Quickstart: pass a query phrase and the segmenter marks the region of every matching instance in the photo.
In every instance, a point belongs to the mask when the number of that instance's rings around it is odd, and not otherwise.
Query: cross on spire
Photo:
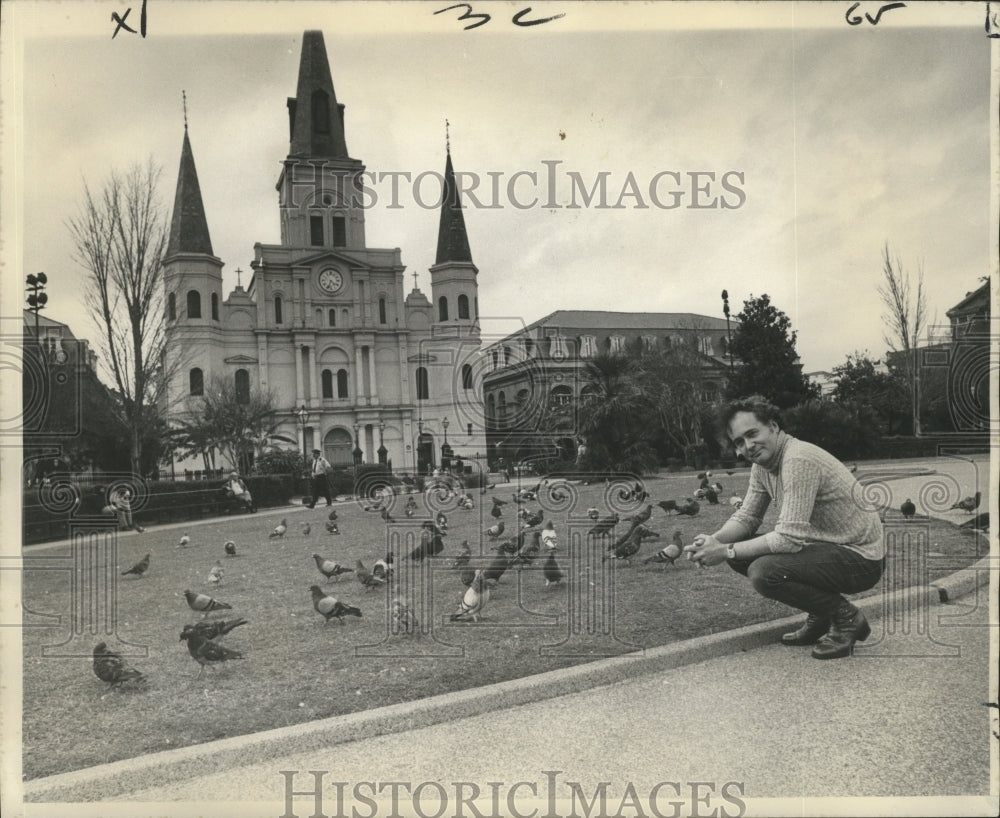
[[[241,276],[242,270],[238,267],[235,271],[237,275],[238,282],[237,286],[241,288]]]
[[[184,127],[186,133],[188,129],[188,124],[186,102],[186,91],[182,89],[182,99],[183,109]]]
[[[450,123],[446,117],[446,152],[450,154]]]
[[[414,290],[418,289],[417,282],[417,273],[415,270],[412,274],[414,278]]]

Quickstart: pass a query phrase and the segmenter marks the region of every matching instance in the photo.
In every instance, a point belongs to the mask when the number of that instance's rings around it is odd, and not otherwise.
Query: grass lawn
[[[316,569],[313,552],[351,567],[360,558],[368,568],[386,553],[387,532],[384,520],[352,503],[338,505],[340,536],[325,532],[326,508],[289,510],[288,531],[281,540],[267,537],[281,516],[249,515],[187,527],[192,542],[184,549],[177,545],[184,528],[154,529],[119,540],[116,576],[150,552],[152,565],[142,578],[118,576],[118,637],[149,652],[128,662],[148,676],[147,690],[111,690],[93,674],[90,657],[58,658],[42,655],[42,646],[63,643],[71,626],[69,572],[24,569],[25,625],[24,642],[23,774],[30,779],[144,754],[435,695],[581,663],[608,653],[609,643],[618,650],[649,648],[788,615],[795,611],[755,595],[746,580],[724,566],[703,570],[682,559],[668,568],[641,563],[680,531],[685,544],[697,533],[714,531],[732,511],[724,499],[746,490],[747,470],[730,475],[717,475],[725,485],[722,506],[703,505],[696,518],[669,516],[655,506],[649,525],[662,539],[645,541],[631,566],[615,563],[595,572],[570,561],[568,513],[548,513],[559,535],[558,560],[565,576],[561,585],[545,588],[540,557],[530,569],[505,573],[478,623],[449,622],[465,590],[456,572],[445,567],[468,539],[476,556],[490,524],[490,496],[511,500],[511,485],[502,485],[482,496],[474,490],[475,510],[447,510],[449,526],[443,552],[433,559],[433,583],[422,614],[434,623],[434,635],[390,634],[386,588],[368,591],[350,574],[329,582]],[[250,621],[219,640],[245,655],[245,659],[206,668],[202,676],[179,635],[183,625],[202,619],[185,604],[184,589],[212,595],[233,607],[208,619],[244,617]],[[607,638],[572,642],[574,655],[548,655],[539,648],[567,639],[568,599],[580,600],[603,580],[613,583],[614,642]],[[971,533],[924,517],[905,524],[890,513],[887,524],[925,535],[929,552],[949,556],[948,565],[936,570],[931,560],[931,579],[977,559],[984,548]],[[364,614],[327,623],[313,608],[309,589],[314,583]],[[699,484],[692,473],[650,479],[651,501],[690,496]],[[576,526],[589,525],[583,513],[590,506],[606,514],[605,485],[577,486]],[[917,537],[887,537],[896,559],[912,548]],[[210,586],[206,578],[218,559],[225,570],[220,588]],[[503,508],[507,535],[516,530],[512,503]],[[69,546],[34,553],[55,556],[70,554]],[[231,538],[239,555],[227,558],[222,547]],[[402,520],[403,497],[394,499],[393,516]],[[120,651],[113,638],[94,634],[88,648],[103,639]],[[358,655],[364,653],[395,650],[392,656]],[[304,522],[312,523],[308,537],[300,531]]]

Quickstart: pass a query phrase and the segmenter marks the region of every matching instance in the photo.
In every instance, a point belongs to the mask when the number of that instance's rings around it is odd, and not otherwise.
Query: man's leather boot
[[[832,615],[832,626],[830,630],[812,650],[812,657],[819,659],[831,659],[844,657],[850,655],[856,642],[866,640],[871,632],[870,627],[861,611],[845,600]]]
[[[827,633],[831,625],[830,619],[814,614],[809,614],[804,625],[794,632],[784,634],[780,639],[783,644],[791,646],[798,646],[815,644]]]

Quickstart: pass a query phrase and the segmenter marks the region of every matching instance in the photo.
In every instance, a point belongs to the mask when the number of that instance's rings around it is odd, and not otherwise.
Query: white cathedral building
[[[394,469],[427,471],[437,465],[445,438],[457,457],[485,455],[477,278],[448,150],[435,265],[430,268],[431,300],[416,287],[406,294],[400,249],[371,248],[366,245],[362,162],[349,156],[345,139],[343,107],[336,99],[322,32],[306,31],[303,40],[296,96],[287,100],[291,144],[276,185],[281,244],[255,244],[251,278],[245,290],[240,284],[223,300],[221,271],[225,263],[214,255],[186,123],[168,245],[162,264],[167,316],[167,371],[173,372],[165,402],[169,419],[181,420],[215,379],[230,379],[238,395],[248,396],[254,387],[272,395],[279,433],[298,439],[300,450],[320,449],[334,466],[390,460]],[[201,463],[175,461],[180,467],[201,468]]]

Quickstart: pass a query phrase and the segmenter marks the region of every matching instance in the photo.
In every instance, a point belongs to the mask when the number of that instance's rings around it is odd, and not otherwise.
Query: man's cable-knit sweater
[[[752,465],[748,490],[742,505],[730,519],[745,526],[751,537],[757,531],[772,499],[778,504],[778,519],[773,531],[761,536],[772,552],[796,552],[814,543],[834,544],[853,549],[869,560],[881,560],[885,555],[882,524],[878,514],[864,505],[862,487],[843,464],[823,449],[782,432],[775,462],[769,470],[757,464]]]

